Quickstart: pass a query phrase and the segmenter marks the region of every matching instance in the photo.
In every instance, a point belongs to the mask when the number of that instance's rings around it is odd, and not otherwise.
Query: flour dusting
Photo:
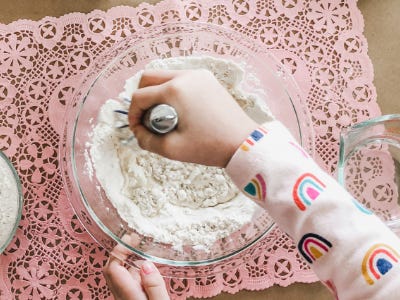
[[[18,201],[19,197],[18,190],[13,173],[8,165],[4,159],[0,155],[0,230],[0,248],[7,242],[14,228],[16,222],[18,218],[19,203]]]
[[[198,249],[207,249],[217,240],[228,236],[250,222],[258,206],[240,193],[223,169],[170,160],[141,149],[134,138],[128,145],[120,142],[133,134],[127,129],[116,129],[117,126],[125,121],[122,116],[113,111],[117,109],[128,110],[127,103],[109,99],[101,108],[94,128],[87,158],[88,172],[95,175],[120,215],[131,227],[142,234],[153,238],[159,242],[172,244],[176,249],[181,249],[183,245],[193,245]],[[230,61],[208,57],[179,57],[152,61],[146,68],[151,69],[197,69],[201,68],[210,70],[246,112],[256,121],[260,123],[272,120],[272,115],[264,103],[254,94],[243,92],[242,85],[245,74],[240,66]],[[120,97],[130,99],[140,80],[142,71],[127,80]]]

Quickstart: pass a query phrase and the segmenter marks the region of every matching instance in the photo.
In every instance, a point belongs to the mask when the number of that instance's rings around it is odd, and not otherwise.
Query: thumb
[[[142,265],[140,272],[142,281],[142,284],[147,295],[150,300],[168,300],[170,299],[163,279],[159,271],[154,264],[148,261],[144,261]]]

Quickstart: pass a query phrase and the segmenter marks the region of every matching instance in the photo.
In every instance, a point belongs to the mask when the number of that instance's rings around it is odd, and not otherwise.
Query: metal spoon
[[[154,106],[147,110],[142,119],[142,123],[146,128],[154,133],[159,134],[165,134],[173,130],[177,126],[178,122],[178,116],[176,110],[171,106],[167,104],[159,104]],[[124,110],[115,110],[114,112],[125,115],[129,113]],[[120,129],[128,127],[130,125],[124,124],[117,127]]]
[[[176,110],[171,106],[167,104],[159,104],[147,110],[143,117],[142,122],[146,128],[154,133],[159,134],[165,134],[173,130],[177,126],[178,122],[178,116]]]

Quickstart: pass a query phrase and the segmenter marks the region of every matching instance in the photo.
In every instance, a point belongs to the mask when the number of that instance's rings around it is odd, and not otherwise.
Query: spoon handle
[[[165,134],[173,130],[177,126],[178,122],[178,116],[176,110],[172,106],[165,104],[159,104],[154,106],[147,110],[143,117],[142,122],[146,128],[154,133],[159,134]]]

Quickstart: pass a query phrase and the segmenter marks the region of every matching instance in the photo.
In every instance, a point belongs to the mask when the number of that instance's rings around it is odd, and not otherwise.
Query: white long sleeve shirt
[[[318,166],[297,143],[284,126],[278,120],[261,125],[243,142],[226,167],[227,172],[243,193],[266,209],[279,227],[288,233],[297,243],[299,252],[309,264],[320,279],[340,299],[400,299],[400,240],[380,219],[364,207],[355,199],[335,180]]]

